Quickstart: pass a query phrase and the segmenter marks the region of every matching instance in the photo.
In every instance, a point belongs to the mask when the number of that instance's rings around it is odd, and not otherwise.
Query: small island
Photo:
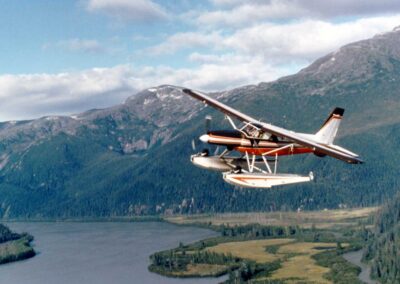
[[[26,259],[35,256],[35,251],[30,245],[33,240],[33,236],[26,233],[19,234],[11,231],[6,225],[0,224],[0,264],[12,262]]]

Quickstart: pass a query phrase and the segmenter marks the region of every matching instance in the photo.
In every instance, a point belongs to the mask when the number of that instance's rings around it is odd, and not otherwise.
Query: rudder
[[[336,107],[332,112],[325,122],[323,124],[321,128],[315,135],[318,140],[322,143],[327,144],[333,144],[334,139],[335,139],[340,123],[344,113],[344,109],[342,108]]]

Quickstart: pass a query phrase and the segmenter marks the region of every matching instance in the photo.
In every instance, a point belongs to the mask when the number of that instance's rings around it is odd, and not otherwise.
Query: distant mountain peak
[[[400,25],[398,26],[397,26],[391,31],[396,32],[400,31]]]
[[[364,82],[370,79],[377,74],[376,69],[385,70],[392,70],[394,62],[400,61],[400,26],[394,29],[393,31],[375,35],[374,37],[348,44],[318,59],[295,75],[285,77],[280,81],[294,78],[297,81],[303,82],[305,78],[316,80],[323,82],[323,88],[315,90],[316,94],[324,94],[324,90],[331,84],[335,84],[343,82]]]

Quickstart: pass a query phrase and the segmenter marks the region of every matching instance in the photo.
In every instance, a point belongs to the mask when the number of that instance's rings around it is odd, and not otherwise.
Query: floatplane
[[[282,156],[312,153],[319,157],[329,156],[351,164],[359,164],[363,162],[358,155],[333,143],[345,110],[336,106],[317,133],[313,134],[298,133],[268,123],[262,122],[226,105],[203,93],[185,88],[181,88],[182,92],[224,113],[233,129],[208,131],[198,139],[205,143],[226,147],[224,151],[220,154],[211,155],[207,149],[190,157],[191,162],[198,167],[222,172],[224,181],[235,186],[255,188],[270,188],[274,186],[308,182],[313,180],[315,175],[311,172],[306,176],[296,174],[278,173],[278,158]],[[232,117],[242,122],[240,127],[235,124]],[[232,152],[240,153],[234,157]]]

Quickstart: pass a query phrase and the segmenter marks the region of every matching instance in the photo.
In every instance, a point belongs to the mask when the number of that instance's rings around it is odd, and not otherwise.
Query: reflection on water
[[[34,246],[38,255],[25,261],[12,263],[0,266],[0,283],[61,283],[165,283],[169,284],[176,283],[186,284],[195,283],[216,283],[223,280],[214,278],[199,279],[186,279],[168,278],[151,273],[147,269],[149,262],[149,255],[160,250],[176,247],[180,242],[187,243],[216,235],[216,233],[206,229],[187,227],[181,227],[169,224],[156,222],[146,223],[101,222],[93,223],[71,222],[47,223],[30,222],[26,223],[10,223],[6,224],[13,230],[20,232],[27,231],[35,237]]]

